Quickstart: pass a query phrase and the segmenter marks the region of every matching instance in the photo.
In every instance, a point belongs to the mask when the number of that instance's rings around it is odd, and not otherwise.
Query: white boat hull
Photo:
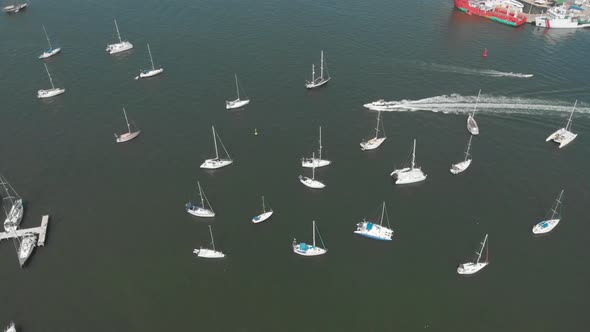
[[[107,45],[106,49],[106,53],[107,52],[112,55],[113,54],[119,53],[130,50],[134,47],[131,43],[127,41],[123,41],[123,42],[112,44]]]
[[[233,163],[233,160],[221,159],[207,159],[201,164],[200,168],[205,169],[218,169],[229,165]]]
[[[139,75],[134,78],[137,80],[140,78],[147,78],[155,76],[160,74],[164,71],[163,68],[158,68],[160,69],[146,70],[141,71]]]
[[[317,256],[325,254],[327,251],[327,249],[325,249],[311,245],[309,245],[304,243],[300,243],[298,244],[293,244],[293,252],[299,255],[306,256]]]
[[[412,169],[408,168],[403,168],[405,169],[395,170],[390,174],[391,176],[396,175],[396,180],[395,184],[407,184],[419,182],[426,180],[427,175],[422,172],[420,168],[416,168]]]
[[[194,216],[207,218],[214,217],[215,215],[214,211],[198,206],[194,205],[190,202],[186,204],[186,211],[190,214]]]
[[[474,274],[478,272],[486,266],[488,265],[488,262],[482,262],[476,263],[471,262],[467,263],[464,263],[458,266],[457,271],[457,273],[463,275],[467,275]]]
[[[117,143],[121,143],[129,141],[135,138],[140,135],[141,131],[137,131],[133,132],[130,132],[119,135],[116,135],[115,133],[116,141]]]
[[[222,252],[204,248],[199,248],[201,249],[195,249],[194,248],[193,253],[197,254],[198,257],[205,258],[214,258],[212,259],[219,258],[224,258],[225,256],[226,255]]]
[[[312,188],[317,189],[321,189],[325,187],[325,186],[326,185],[319,181],[306,177],[300,175],[299,178],[300,182],[306,186]]]
[[[312,168],[314,167],[316,168],[323,167],[327,166],[331,164],[331,161],[329,160],[320,159],[316,158],[306,158],[302,159],[302,167],[308,168]]]
[[[585,28],[590,27],[590,24],[579,23],[577,19],[571,18],[550,18],[546,16],[540,16],[535,18],[535,24],[537,27],[552,28],[568,29]]]
[[[45,59],[53,56],[61,52],[61,48],[58,47],[53,49],[44,51],[38,58],[41,59]]]
[[[252,222],[255,223],[260,223],[266,220],[272,216],[273,212],[274,211],[268,211],[252,218]]]
[[[230,101],[226,101],[226,108],[227,110],[231,109],[235,109],[243,107],[250,103],[250,100],[245,100],[235,99],[237,100]]]
[[[365,221],[357,224],[357,229],[353,232],[356,234],[369,238],[384,241],[391,241],[394,232],[390,229],[381,225],[370,222]]]
[[[3,331],[8,332],[17,332],[16,327],[14,323],[15,322],[11,322],[9,326]]]
[[[561,128],[549,136],[546,140],[547,141],[553,140],[554,142],[559,144],[559,148],[562,148],[570,143],[576,138],[578,134],[575,134],[569,131],[564,128]]]
[[[37,97],[40,99],[49,98],[65,93],[65,89],[59,88],[53,88],[55,89],[38,90],[38,92]]]
[[[379,147],[386,139],[386,137],[381,137],[383,138],[374,138],[367,141],[360,142],[361,150],[365,151],[369,150],[373,150]]]
[[[308,89],[312,89],[320,87],[326,84],[330,79],[331,78],[327,78],[327,79],[320,80],[322,79],[317,79],[314,81],[307,81],[305,85],[306,88]]]
[[[373,102],[365,104],[362,106],[364,107],[371,110],[378,111],[384,111],[389,109],[394,106],[400,104],[397,102],[387,102],[382,99],[379,100],[374,102]]]
[[[455,175],[460,173],[466,170],[470,165],[472,160],[470,159],[458,163],[457,164],[453,164],[450,170],[451,173]]]
[[[23,4],[9,5],[4,7],[3,10],[5,12],[9,14],[13,13],[17,13],[21,11],[26,9],[28,4],[26,3],[21,3]]]
[[[533,227],[532,232],[535,234],[543,234],[547,233],[551,231],[557,226],[560,221],[560,219],[552,219],[550,220],[542,221],[538,223]]]
[[[479,129],[477,123],[471,114],[470,114],[467,120],[467,128],[470,133],[475,136],[479,134]]]
[[[32,253],[36,244],[37,239],[36,235],[32,234],[29,234],[24,236],[21,242],[21,244],[18,251],[18,256],[20,265],[22,268]]]
[[[14,202],[4,222],[4,228],[6,232],[13,232],[17,230],[19,225],[22,220],[23,215],[24,211],[24,207],[21,199],[19,199]]]

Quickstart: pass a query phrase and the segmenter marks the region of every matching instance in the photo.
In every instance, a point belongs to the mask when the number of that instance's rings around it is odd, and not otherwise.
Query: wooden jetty
[[[37,242],[37,246],[44,246],[45,242],[48,224],[49,219],[49,215],[44,215],[42,218],[41,225],[38,227],[23,229],[18,229],[12,232],[0,232],[0,241],[7,239],[17,238],[18,237],[22,237],[28,234],[37,234],[38,236]]]

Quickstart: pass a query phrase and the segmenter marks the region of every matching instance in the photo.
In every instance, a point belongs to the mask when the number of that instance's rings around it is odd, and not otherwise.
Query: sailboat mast
[[[214,240],[212,232],[211,225],[209,225],[209,229],[212,242],[213,250],[216,251],[215,247]]]
[[[320,77],[323,81],[324,62],[324,59],[323,50],[321,52],[321,70]]]
[[[131,133],[130,126],[127,115],[126,116],[126,111],[124,107],[123,106],[123,110],[126,122],[128,128],[128,132]]]
[[[204,208],[205,208],[203,195],[202,193],[202,189],[200,185],[200,182],[198,182],[199,196],[200,194],[201,202],[201,207]]]
[[[114,21],[115,24],[118,37],[120,43],[122,43],[122,41],[118,27],[118,25],[116,19]]]
[[[575,108],[577,104],[577,100],[576,100],[573,108],[569,118],[566,126],[566,130],[570,131],[569,130],[571,129],[571,125],[573,114],[575,110]]]
[[[46,64],[44,63],[45,68],[49,78],[52,88],[53,89],[55,88],[53,83],[52,78],[49,72]]]
[[[262,201],[263,213],[266,213],[265,207],[265,203],[264,196],[262,196]]]
[[[380,120],[380,116],[381,112],[379,111],[378,110],[377,124],[376,128],[376,132],[375,139],[379,138],[378,137],[379,128]]]
[[[313,220],[312,223],[313,231],[312,229],[313,233],[313,245],[315,248],[316,243],[315,236],[315,220]]]
[[[152,66],[152,70],[155,70],[155,66],[154,65],[152,56],[150,48],[149,43],[147,44],[148,52],[150,57],[150,61]]]
[[[312,64],[312,82],[316,81],[315,80],[315,66],[316,65]]]
[[[470,147],[473,136],[471,134],[469,141],[468,140],[468,145],[465,155],[465,161],[467,161],[469,155]]]
[[[488,234],[486,234],[486,235],[483,242],[482,243],[482,247],[480,251],[478,253],[478,257],[476,261],[476,264],[478,264],[480,260],[484,248],[488,237]]]
[[[212,126],[212,132],[214,140],[214,144],[216,156],[216,159],[219,159],[218,153],[218,149],[216,140],[216,136],[214,126]]]
[[[319,130],[319,158],[321,161],[322,157],[322,128],[320,125]]]
[[[383,202],[382,214],[381,217],[380,224],[381,226],[383,221],[385,210],[385,202]]]
[[[312,162],[312,180],[315,180],[315,163]],[[315,160],[315,153],[312,153],[312,161]]]
[[[239,89],[237,77],[237,74],[235,74],[235,79],[237,94],[237,99],[239,100],[240,98],[239,93]]]
[[[416,144],[416,140],[414,139],[413,145],[412,160],[411,165],[411,169],[414,169],[415,163],[415,156]]]
[[[49,48],[52,49],[52,44],[51,46],[50,40],[47,33],[45,28],[44,25],[42,25],[45,35],[49,45]]]
[[[553,213],[552,214],[551,220],[555,219],[555,216],[559,213],[557,212],[560,202],[561,204],[561,199],[564,191],[563,189],[560,193],[560,194],[556,201],[554,208],[552,210]]]

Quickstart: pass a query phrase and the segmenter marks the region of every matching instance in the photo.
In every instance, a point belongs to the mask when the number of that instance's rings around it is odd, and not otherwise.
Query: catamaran
[[[119,42],[118,43],[108,44],[106,48],[106,53],[107,51],[111,55],[129,50],[133,48],[133,44],[128,41],[123,41],[120,35],[118,25],[116,20],[114,20],[115,25],[118,38]]]
[[[16,231],[21,221],[23,216],[24,210],[23,202],[21,198],[11,185],[10,185],[6,179],[0,176],[0,182],[4,189],[5,193],[3,200],[8,200],[10,207],[10,209],[7,213],[5,207],[6,218],[4,222],[4,228],[6,232],[12,232]],[[2,207],[5,206],[3,201]]]
[[[37,235],[30,233],[25,235],[24,236],[21,242],[20,240],[20,245],[18,251],[18,257],[20,266],[23,267],[26,262],[32,253],[36,245],[37,239]]]
[[[252,222],[255,223],[260,223],[270,218],[273,213],[272,207],[271,209],[269,205],[269,209],[267,212],[265,204],[265,199],[263,195],[262,198],[262,213],[252,218]]]
[[[551,216],[549,219],[541,221],[534,226],[532,230],[533,234],[544,234],[549,232],[553,230],[557,226],[560,221],[561,217],[560,209],[562,201],[561,201],[564,190],[562,190],[559,195],[551,209]]]
[[[38,90],[38,95],[36,96],[40,99],[53,97],[64,93],[65,92],[65,88],[55,88],[52,78],[49,72],[46,64],[44,63],[45,68],[49,78],[52,88],[50,89],[44,89]]]
[[[307,177],[300,175],[299,174],[299,179],[301,183],[308,187],[316,189],[321,189],[325,187],[325,184],[317,180],[315,180],[315,165],[312,165],[312,178]],[[312,153],[312,158],[315,158],[315,153]]]
[[[480,262],[481,256],[488,238],[488,234],[486,234],[484,240],[481,244],[482,246],[480,251],[476,253],[478,258],[473,262],[464,263],[459,265],[457,269],[457,274],[473,274],[479,271],[489,264],[488,253],[489,255],[489,245],[487,248],[486,254],[486,258],[484,262]]]
[[[375,129],[375,137],[368,140],[365,140],[360,143],[361,149],[363,151],[376,149],[377,148],[382,144],[387,137],[386,137],[384,128],[383,124],[380,120],[381,111],[378,111],[377,121],[377,125]],[[379,132],[382,131],[383,133],[383,137],[379,137]],[[380,122],[381,124],[381,129],[380,126]]]
[[[319,158],[311,157],[313,158],[302,158],[302,167],[310,168],[315,167],[322,167],[327,166],[331,164],[331,161],[322,159],[322,134],[321,125],[319,128]]]
[[[324,54],[323,49],[321,52],[321,56],[320,75],[319,77],[315,77],[315,66],[316,65],[312,64],[312,78],[310,81],[306,81],[305,88],[310,89],[316,88],[322,86],[327,83],[330,79],[330,77],[327,69],[327,65],[325,65]],[[326,67],[326,69],[325,69],[327,77],[324,77],[324,67]]]
[[[3,11],[9,14],[16,13],[17,13],[26,9],[28,5],[26,2],[22,3],[18,3],[15,1],[12,5],[8,5],[4,7],[3,6]]]
[[[17,332],[16,327],[14,322],[10,322],[9,326],[3,331],[5,332]]]
[[[478,94],[475,106],[473,112],[469,114],[467,121],[467,128],[469,132],[473,135],[478,135],[479,133],[479,129],[477,123],[474,118],[477,110],[478,102],[480,97],[481,89],[480,89],[478,93]]]
[[[189,201],[185,206],[187,212],[192,215],[199,217],[214,217],[215,213],[212,208],[205,194],[200,185],[200,182],[198,182],[198,186],[199,194],[201,202],[200,206],[193,203]]]
[[[577,99],[573,108],[569,118],[565,127],[558,130],[549,136],[546,140],[547,141],[553,140],[554,142],[559,143],[559,148],[561,148],[572,142],[576,138],[578,134],[571,132],[572,119],[577,103]]]
[[[369,238],[385,241],[391,241],[394,232],[391,228],[388,217],[385,202],[383,202],[382,207],[381,215],[379,219],[378,224],[367,220],[363,218],[363,222],[357,224],[357,228],[353,233]],[[386,219],[388,227],[383,226],[383,220]]]
[[[155,76],[162,73],[164,71],[162,67],[157,69],[155,68],[152,56],[150,47],[148,42],[147,47],[150,59],[150,64],[151,62],[152,68],[150,69],[143,69],[138,76],[135,77],[135,80],[138,80],[140,78],[147,78]]]
[[[199,249],[195,249],[194,248],[193,253],[197,254],[198,257],[207,258],[224,258],[225,254],[221,251],[217,251],[215,247],[214,240],[212,232],[211,225],[209,225],[209,229],[211,238],[211,244],[213,248],[213,249],[204,248],[200,247]]]
[[[312,246],[303,242],[298,243],[294,237],[292,245],[294,253],[304,256],[316,256],[325,254],[328,250],[326,248],[316,247],[316,229],[323,247],[325,247],[325,245],[314,220],[312,222],[313,242]]]
[[[240,92],[239,85],[237,77],[237,74],[235,74],[235,81],[236,85],[237,99],[230,101],[226,101],[226,109],[235,109],[240,108],[250,103],[250,100],[246,98],[247,99],[241,100],[240,97]]]
[[[137,137],[141,132],[134,124],[135,129],[132,133],[130,125],[126,112],[125,108],[123,108],[123,111],[126,122],[128,128],[128,132],[120,135],[114,134],[116,139],[116,143],[121,143],[129,141]]]
[[[390,176],[397,176],[396,184],[406,184],[418,182],[422,181],[426,179],[427,175],[423,173],[420,167],[415,167],[415,158],[416,142],[415,138],[413,142],[413,147],[410,167],[406,167],[401,169],[397,169],[392,172]]]
[[[450,171],[453,174],[458,174],[464,171],[470,166],[472,160],[470,157],[470,153],[469,155],[471,143],[473,136],[470,136],[467,148],[465,152],[465,159],[462,161],[458,163],[452,165]]]
[[[43,30],[49,45],[49,48],[44,51],[38,58],[41,59],[45,59],[50,57],[60,52],[61,51],[61,47],[53,48],[44,25],[42,26]]]
[[[222,141],[218,134],[217,135],[213,125],[212,130],[214,142],[215,154],[215,158],[207,159],[201,164],[200,168],[207,169],[216,169],[232,164],[233,162]],[[218,138],[227,156],[227,159],[219,158],[218,148],[217,143]]]

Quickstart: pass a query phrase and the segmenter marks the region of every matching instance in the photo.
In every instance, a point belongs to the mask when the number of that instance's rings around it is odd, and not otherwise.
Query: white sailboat
[[[200,206],[193,203],[189,201],[185,206],[187,212],[192,215],[199,217],[214,217],[215,213],[212,208],[205,194],[200,185],[200,182],[198,182],[198,186],[199,194],[201,202]]]
[[[455,175],[460,173],[466,170],[470,165],[472,161],[469,154],[470,150],[471,143],[473,136],[470,136],[467,148],[465,152],[465,159],[462,161],[451,166],[450,172]]]
[[[106,48],[106,53],[107,51],[111,55],[129,50],[133,48],[133,44],[128,41],[123,41],[120,34],[117,22],[118,21],[114,20],[115,25],[118,38],[119,42],[118,43],[108,44]]]
[[[250,100],[246,98],[247,99],[241,100],[240,97],[240,92],[239,85],[237,77],[237,74],[235,74],[235,80],[237,96],[237,99],[230,101],[226,101],[226,109],[235,109],[240,108],[250,103]]]
[[[299,179],[301,183],[308,187],[316,189],[321,189],[325,187],[325,184],[317,180],[315,180],[315,166],[312,166],[312,178],[307,177],[300,175],[299,174]],[[315,158],[315,153],[312,153],[312,158]]]
[[[391,228],[388,217],[385,202],[383,202],[382,207],[381,215],[379,219],[378,224],[367,220],[363,218],[363,222],[357,224],[357,228],[354,233],[368,238],[385,241],[391,241],[394,232]],[[383,226],[383,221],[386,218],[388,227]]]
[[[145,69],[141,70],[139,75],[135,77],[135,80],[138,80],[140,78],[147,78],[155,76],[162,73],[164,71],[163,68],[155,68],[152,56],[150,47],[148,42],[147,47],[150,59],[151,67],[151,69]]]
[[[410,167],[406,167],[401,169],[397,169],[392,172],[390,176],[397,176],[396,184],[406,184],[418,182],[422,181],[426,179],[427,175],[423,173],[420,167],[416,167],[415,164],[416,139],[414,139],[411,161]]]
[[[49,72],[46,64],[44,63],[45,68],[49,78],[52,88],[50,89],[44,89],[38,90],[38,95],[36,96],[40,99],[53,97],[64,93],[65,92],[65,88],[55,88],[52,78]]]
[[[310,89],[316,88],[322,86],[327,83],[330,79],[329,73],[328,73],[327,69],[327,65],[325,65],[324,54],[323,49],[321,52],[321,56],[320,75],[319,77],[315,77],[315,66],[316,65],[312,64],[312,78],[310,81],[306,81],[305,88]],[[325,69],[327,77],[324,77],[324,67],[326,67],[326,69]]]
[[[377,148],[385,141],[387,137],[386,137],[383,123],[380,120],[381,115],[381,111],[378,111],[377,122],[377,124],[375,130],[375,137],[368,140],[365,140],[360,143],[361,149],[363,151],[376,149]],[[382,131],[383,133],[383,137],[379,137],[379,132]],[[381,123],[381,127],[380,129],[380,125]]]
[[[45,35],[48,42],[49,48],[44,51],[38,58],[41,59],[45,59],[50,57],[60,52],[61,51],[61,47],[53,48],[44,25],[43,26],[42,25],[43,29]]]
[[[305,256],[316,256],[325,254],[328,250],[326,248],[318,247],[316,245],[316,229],[323,247],[325,246],[315,222],[313,219],[312,223],[313,241],[312,245],[307,244],[303,242],[297,243],[296,239],[293,239],[292,248],[293,246],[293,252],[300,255]]]
[[[558,130],[549,136],[546,140],[547,141],[553,140],[554,142],[559,144],[559,148],[561,148],[572,142],[576,138],[578,134],[571,132],[572,119],[577,103],[577,99],[573,108],[569,118],[565,127]]]
[[[8,14],[17,13],[22,11],[26,9],[28,5],[29,4],[25,2],[21,3],[18,3],[17,1],[13,1],[15,2],[11,5],[4,6],[2,10],[6,13]]]
[[[561,201],[564,190],[561,190],[559,195],[551,209],[551,216],[549,219],[541,221],[534,226],[532,230],[533,234],[544,234],[549,232],[553,230],[557,226],[560,221],[561,217],[560,210]]]
[[[262,198],[262,213],[252,218],[252,222],[255,223],[260,223],[266,220],[272,216],[273,212],[272,207],[271,209],[269,205],[269,209],[267,212],[266,208],[265,199],[263,195]]]
[[[201,164],[200,168],[207,169],[216,169],[232,164],[233,162],[222,141],[218,134],[216,133],[213,125],[212,127],[212,131],[214,142],[215,154],[215,158],[207,159]],[[227,156],[227,160],[219,157],[217,142],[218,138]]]
[[[489,264],[488,254],[489,252],[489,246],[486,252],[486,258],[484,262],[480,262],[481,257],[488,238],[488,234],[486,234],[484,240],[481,244],[482,244],[481,250],[478,252],[476,252],[477,256],[476,260],[473,262],[464,263],[459,265],[457,269],[457,274],[473,274],[479,271]]]
[[[331,161],[322,159],[322,128],[320,125],[319,130],[319,158],[311,157],[313,158],[302,158],[302,167],[311,168],[316,167],[322,167],[327,166],[331,164]]]
[[[20,245],[18,249],[18,257],[20,266],[23,267],[26,262],[32,253],[36,245],[37,241],[37,234],[30,233],[23,236],[22,241],[20,241]]]
[[[10,323],[6,329],[5,328],[4,332],[17,332],[16,327],[14,322],[10,322]]]
[[[217,251],[215,247],[211,226],[209,224],[209,228],[211,239],[211,244],[213,248],[213,249],[204,248],[200,247],[199,249],[195,249],[194,248],[193,253],[197,254],[198,257],[205,258],[224,258],[225,254],[221,251]]]
[[[479,129],[477,123],[474,118],[476,113],[477,109],[478,102],[480,97],[481,89],[480,89],[478,93],[478,94],[475,106],[473,112],[469,114],[467,121],[467,128],[469,132],[473,135],[478,135],[479,133]]]
[[[19,225],[22,220],[24,209],[23,202],[21,198],[11,185],[10,185],[6,179],[0,176],[0,183],[3,187],[6,195],[2,195],[3,197],[2,205],[6,214],[6,218],[4,222],[4,228],[6,232],[12,232],[17,230]],[[4,201],[8,201],[10,208],[7,213],[4,203]]]
[[[131,130],[129,121],[126,112],[125,108],[123,108],[123,111],[126,123],[128,128],[128,132],[120,135],[114,134],[116,139],[116,143],[121,143],[129,141],[137,137],[141,132],[134,124],[134,126],[136,130],[132,132]]]

